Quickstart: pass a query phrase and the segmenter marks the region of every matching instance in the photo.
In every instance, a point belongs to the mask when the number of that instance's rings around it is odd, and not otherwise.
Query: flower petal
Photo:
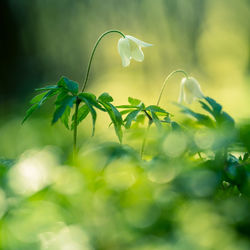
[[[135,42],[130,41],[131,57],[132,58],[137,61],[140,62],[144,60],[144,55],[141,49],[141,47],[138,47],[137,44],[133,43]]]
[[[185,89],[184,98],[184,99],[187,104],[191,104],[195,98],[195,97],[192,92],[191,92],[187,89]]]
[[[195,98],[203,98],[204,96],[201,90],[200,85],[196,79],[192,77],[190,77],[186,79],[185,84],[185,89],[186,91],[191,93],[194,97]]]
[[[122,61],[122,65],[125,67],[129,66],[130,62],[131,53],[129,40],[126,38],[121,38],[120,40],[119,38],[118,45],[118,51],[121,57]]]
[[[126,39],[127,38],[131,40],[137,44],[138,46],[145,47],[153,46],[153,45],[140,40],[132,36],[128,35],[126,35]]]
[[[180,90],[179,99],[178,97],[178,102],[181,103],[184,101],[184,80],[183,82],[184,78],[181,83]]]
[[[190,81],[191,79],[193,84],[192,89],[193,95],[198,98],[203,98],[204,96],[201,90],[200,84],[198,82],[195,78],[191,77],[190,76]]]

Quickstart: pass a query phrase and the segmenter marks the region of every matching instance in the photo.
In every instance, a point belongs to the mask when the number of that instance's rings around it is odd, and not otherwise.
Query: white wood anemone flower
[[[153,45],[140,40],[134,37],[129,35],[125,35],[125,38],[123,38],[119,39],[118,44],[118,51],[121,57],[123,66],[126,67],[130,65],[130,60],[133,59],[136,61],[141,62],[144,60],[144,55],[142,49],[142,47],[148,47]]]
[[[180,93],[178,102],[181,103],[184,101],[189,104],[191,104],[195,99],[200,98],[204,98],[204,96],[201,90],[200,84],[198,82],[195,78],[191,77],[184,77],[181,82]]]

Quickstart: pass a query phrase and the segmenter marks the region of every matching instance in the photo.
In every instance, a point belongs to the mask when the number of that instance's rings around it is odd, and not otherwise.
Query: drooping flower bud
[[[126,67],[130,65],[130,60],[133,59],[140,62],[144,60],[144,56],[143,52],[141,48],[144,47],[148,47],[153,45],[140,40],[136,38],[129,35],[126,35],[125,38],[123,38],[119,39],[118,44],[118,51],[121,57],[123,66]]]
[[[203,98],[204,96],[201,90],[200,85],[196,79],[192,77],[184,77],[181,82],[180,93],[178,102],[181,103],[184,101],[189,104],[191,104],[193,101],[194,100],[198,98]]]

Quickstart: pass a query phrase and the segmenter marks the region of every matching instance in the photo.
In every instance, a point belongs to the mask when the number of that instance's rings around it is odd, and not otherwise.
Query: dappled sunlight
[[[33,150],[25,152],[20,158],[20,159],[17,163],[12,169],[9,174],[9,184],[11,188],[15,193],[23,195],[29,195],[38,191],[52,183],[53,169],[57,165],[57,161],[53,154],[49,150],[43,149],[45,150],[39,151]]]

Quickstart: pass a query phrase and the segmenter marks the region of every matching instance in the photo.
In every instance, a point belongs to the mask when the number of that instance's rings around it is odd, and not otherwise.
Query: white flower
[[[181,84],[180,94],[178,102],[181,103],[183,102],[183,99],[186,103],[191,104],[193,100],[194,100],[197,98],[203,98],[204,96],[201,90],[200,85],[196,79],[192,77],[186,77],[182,79]]]
[[[132,59],[133,59],[140,62],[143,61],[144,57],[144,55],[141,48],[144,47],[148,47],[153,45],[140,40],[136,38],[129,35],[126,35],[125,38],[123,38],[119,39],[118,44],[118,51],[121,57],[122,61],[122,65],[125,67],[129,66],[131,58]]]

